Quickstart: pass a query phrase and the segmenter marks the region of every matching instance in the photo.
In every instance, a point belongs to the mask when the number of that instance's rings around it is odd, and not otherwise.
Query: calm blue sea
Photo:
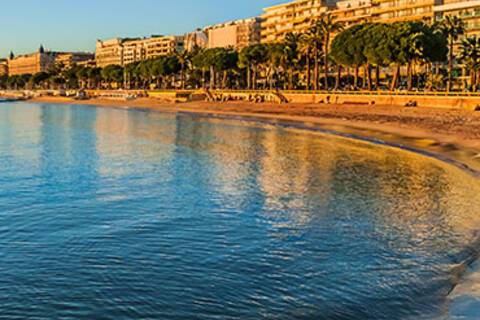
[[[394,149],[311,132],[235,120],[223,120],[189,115],[131,111],[84,106],[15,103],[0,105],[0,319],[375,319],[426,319],[446,313],[446,297],[459,278],[462,264],[472,256],[477,247],[480,213],[480,188],[477,180],[458,169],[433,159]]]

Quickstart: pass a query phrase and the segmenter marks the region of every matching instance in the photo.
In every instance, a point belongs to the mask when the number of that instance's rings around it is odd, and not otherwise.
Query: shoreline
[[[423,107],[416,108],[384,106],[341,105],[337,104],[302,104],[296,103],[282,104],[264,103],[258,104],[246,102],[206,102],[200,101],[177,103],[149,98],[142,98],[128,101],[108,99],[75,100],[70,98],[58,97],[38,97],[28,101],[35,103],[45,103],[83,105],[90,105],[126,109],[178,113],[187,113],[217,117],[238,117],[246,120],[293,123],[301,123],[305,127],[372,142],[382,142],[408,150],[421,152],[427,155],[437,156],[473,172],[480,172],[480,112],[467,110],[427,108]]]

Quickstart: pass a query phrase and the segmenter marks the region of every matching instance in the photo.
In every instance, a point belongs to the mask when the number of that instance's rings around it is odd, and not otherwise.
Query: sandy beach
[[[456,109],[418,108],[383,106],[319,104],[273,104],[267,103],[257,104],[245,102],[198,102],[174,103],[148,98],[142,98],[130,101],[103,99],[93,99],[81,101],[60,97],[40,97],[30,101],[37,103],[59,103],[93,105],[108,107],[117,107],[133,109],[148,109],[153,111],[172,112],[186,112],[202,114],[228,116],[238,116],[249,118],[288,121],[297,121],[320,127],[324,129],[363,137],[379,139],[388,143],[393,143],[443,155],[449,158],[463,163],[476,170],[480,170],[480,112]]]

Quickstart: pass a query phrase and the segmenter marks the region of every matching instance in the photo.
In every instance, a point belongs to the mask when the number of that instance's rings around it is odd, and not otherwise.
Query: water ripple
[[[480,214],[479,185],[477,180],[458,169],[435,160],[403,151],[314,133],[229,120],[208,119],[189,116],[82,107],[23,104],[1,106],[0,118],[0,318],[17,319],[161,319],[429,319],[446,314],[446,297],[456,283],[464,263],[476,255]]]

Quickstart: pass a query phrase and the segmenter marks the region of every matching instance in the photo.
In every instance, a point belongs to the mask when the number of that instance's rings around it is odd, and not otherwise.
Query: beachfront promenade
[[[358,105],[368,105],[426,107],[477,110],[480,105],[480,92],[430,92],[408,91],[317,91],[295,90],[211,90],[197,89],[195,90],[88,90],[84,91],[72,90],[0,90],[0,97],[30,97],[53,96],[66,96],[75,97],[80,92],[86,92],[86,98],[98,98],[122,100],[133,99],[141,97],[150,98],[167,103],[201,101],[207,101],[220,103],[230,101],[245,102],[268,103],[321,104]]]

